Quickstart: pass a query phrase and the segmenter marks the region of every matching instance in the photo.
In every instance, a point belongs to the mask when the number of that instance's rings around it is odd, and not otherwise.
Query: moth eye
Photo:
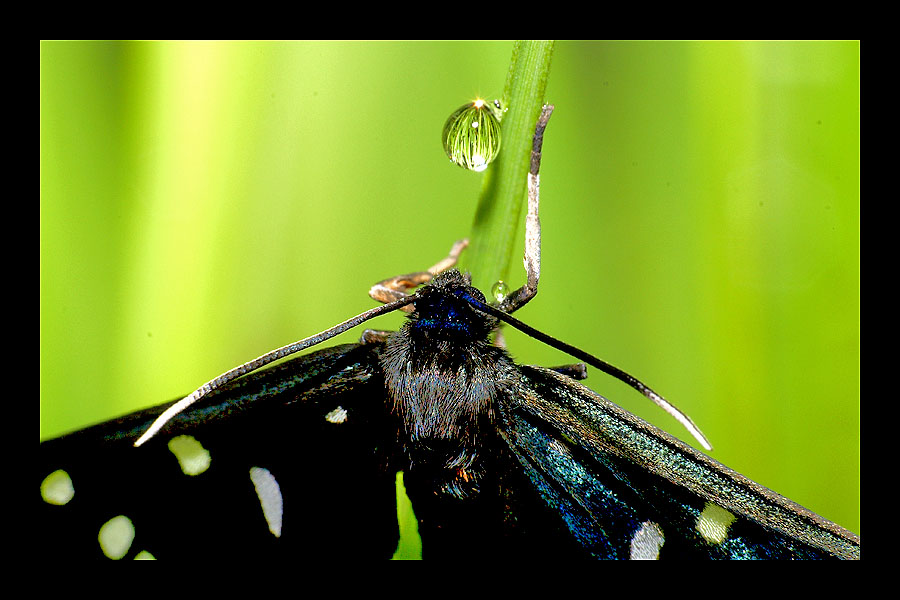
[[[509,294],[510,290],[509,286],[504,282],[502,280],[498,280],[491,288],[491,293],[496,302],[503,302]]]
[[[499,117],[502,113],[499,102],[491,103],[481,99],[476,100],[464,105],[451,114],[445,123],[442,135],[443,147],[451,161],[464,168],[478,172],[483,171],[496,157],[500,149],[501,137]]]

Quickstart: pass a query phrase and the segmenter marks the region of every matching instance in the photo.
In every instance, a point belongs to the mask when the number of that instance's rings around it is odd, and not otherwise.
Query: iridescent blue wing
[[[137,449],[132,443],[167,406],[156,407],[42,443],[39,458],[43,486],[38,535],[49,555],[82,558],[112,556],[133,557],[144,551],[157,558],[194,559],[282,556],[321,558],[331,556],[391,557],[398,540],[394,474],[385,469],[397,432],[385,407],[384,384],[377,363],[377,344],[330,347],[245,377],[219,390],[170,421],[156,437]],[[67,502],[69,481],[74,493]]]
[[[615,559],[640,558],[859,558],[859,537],[735,472],[640,419],[565,376],[539,367],[521,367],[523,382],[520,390],[500,405],[500,432],[533,486],[563,522],[577,543],[593,557]]]

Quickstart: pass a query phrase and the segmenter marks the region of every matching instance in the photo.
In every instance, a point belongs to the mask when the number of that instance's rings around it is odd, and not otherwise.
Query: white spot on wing
[[[209,468],[211,461],[210,453],[192,436],[186,435],[182,435],[172,438],[168,443],[168,448],[176,457],[183,472],[187,475],[193,476],[201,474]]]
[[[328,422],[336,424],[340,424],[346,422],[348,415],[348,411],[339,405],[338,407],[326,414],[325,418]]]
[[[713,544],[720,544],[727,538],[728,530],[736,518],[732,513],[712,502],[707,502],[697,520],[695,527],[704,539]]]
[[[62,470],[57,470],[46,477],[41,484],[41,496],[44,501],[50,504],[57,505],[64,505],[71,501],[74,496],[74,488],[72,480],[66,471]]]
[[[283,500],[278,482],[275,478],[267,469],[253,466],[250,470],[250,478],[253,483],[263,511],[264,516],[268,524],[270,532],[276,537],[280,537],[282,529],[283,509]]]
[[[632,538],[630,546],[630,560],[657,560],[659,557],[659,551],[665,541],[663,533],[658,524],[649,521],[642,523],[641,527]]]
[[[98,535],[98,539],[101,549],[106,556],[111,559],[116,560],[123,558],[130,548],[135,536],[135,529],[131,520],[122,514],[111,519],[102,525]]]

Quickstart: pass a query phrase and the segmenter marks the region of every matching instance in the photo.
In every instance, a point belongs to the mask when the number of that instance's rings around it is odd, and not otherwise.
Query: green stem
[[[473,283],[486,293],[497,280],[507,280],[514,257],[521,257],[521,249],[516,251],[515,244],[523,219],[523,209],[527,201],[527,177],[535,125],[543,105],[553,48],[553,41],[517,41],[514,47],[502,101],[507,110],[502,119],[502,145],[498,157],[486,172],[470,238],[470,248],[464,255],[464,268],[472,274]]]

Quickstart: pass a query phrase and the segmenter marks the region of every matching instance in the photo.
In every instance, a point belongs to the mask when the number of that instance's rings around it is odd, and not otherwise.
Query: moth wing
[[[544,501],[558,512],[572,536],[593,556],[600,558],[859,558],[859,537],[735,472],[612,403],[568,377],[540,367],[521,367],[523,388],[500,406],[501,433],[527,476]]]
[[[377,344],[336,346],[303,356],[232,382],[173,419],[155,437],[137,449],[132,443],[167,406],[159,406],[40,444],[42,507],[39,516],[39,536],[44,550],[54,556],[99,557],[122,554],[128,559],[144,551],[159,559],[266,557],[392,556],[398,540],[395,479],[384,467],[391,450],[384,444],[397,437],[385,407],[383,379],[376,359]],[[101,526],[108,523],[105,535],[121,530],[122,537],[101,541]],[[75,491],[67,502],[67,485]]]

